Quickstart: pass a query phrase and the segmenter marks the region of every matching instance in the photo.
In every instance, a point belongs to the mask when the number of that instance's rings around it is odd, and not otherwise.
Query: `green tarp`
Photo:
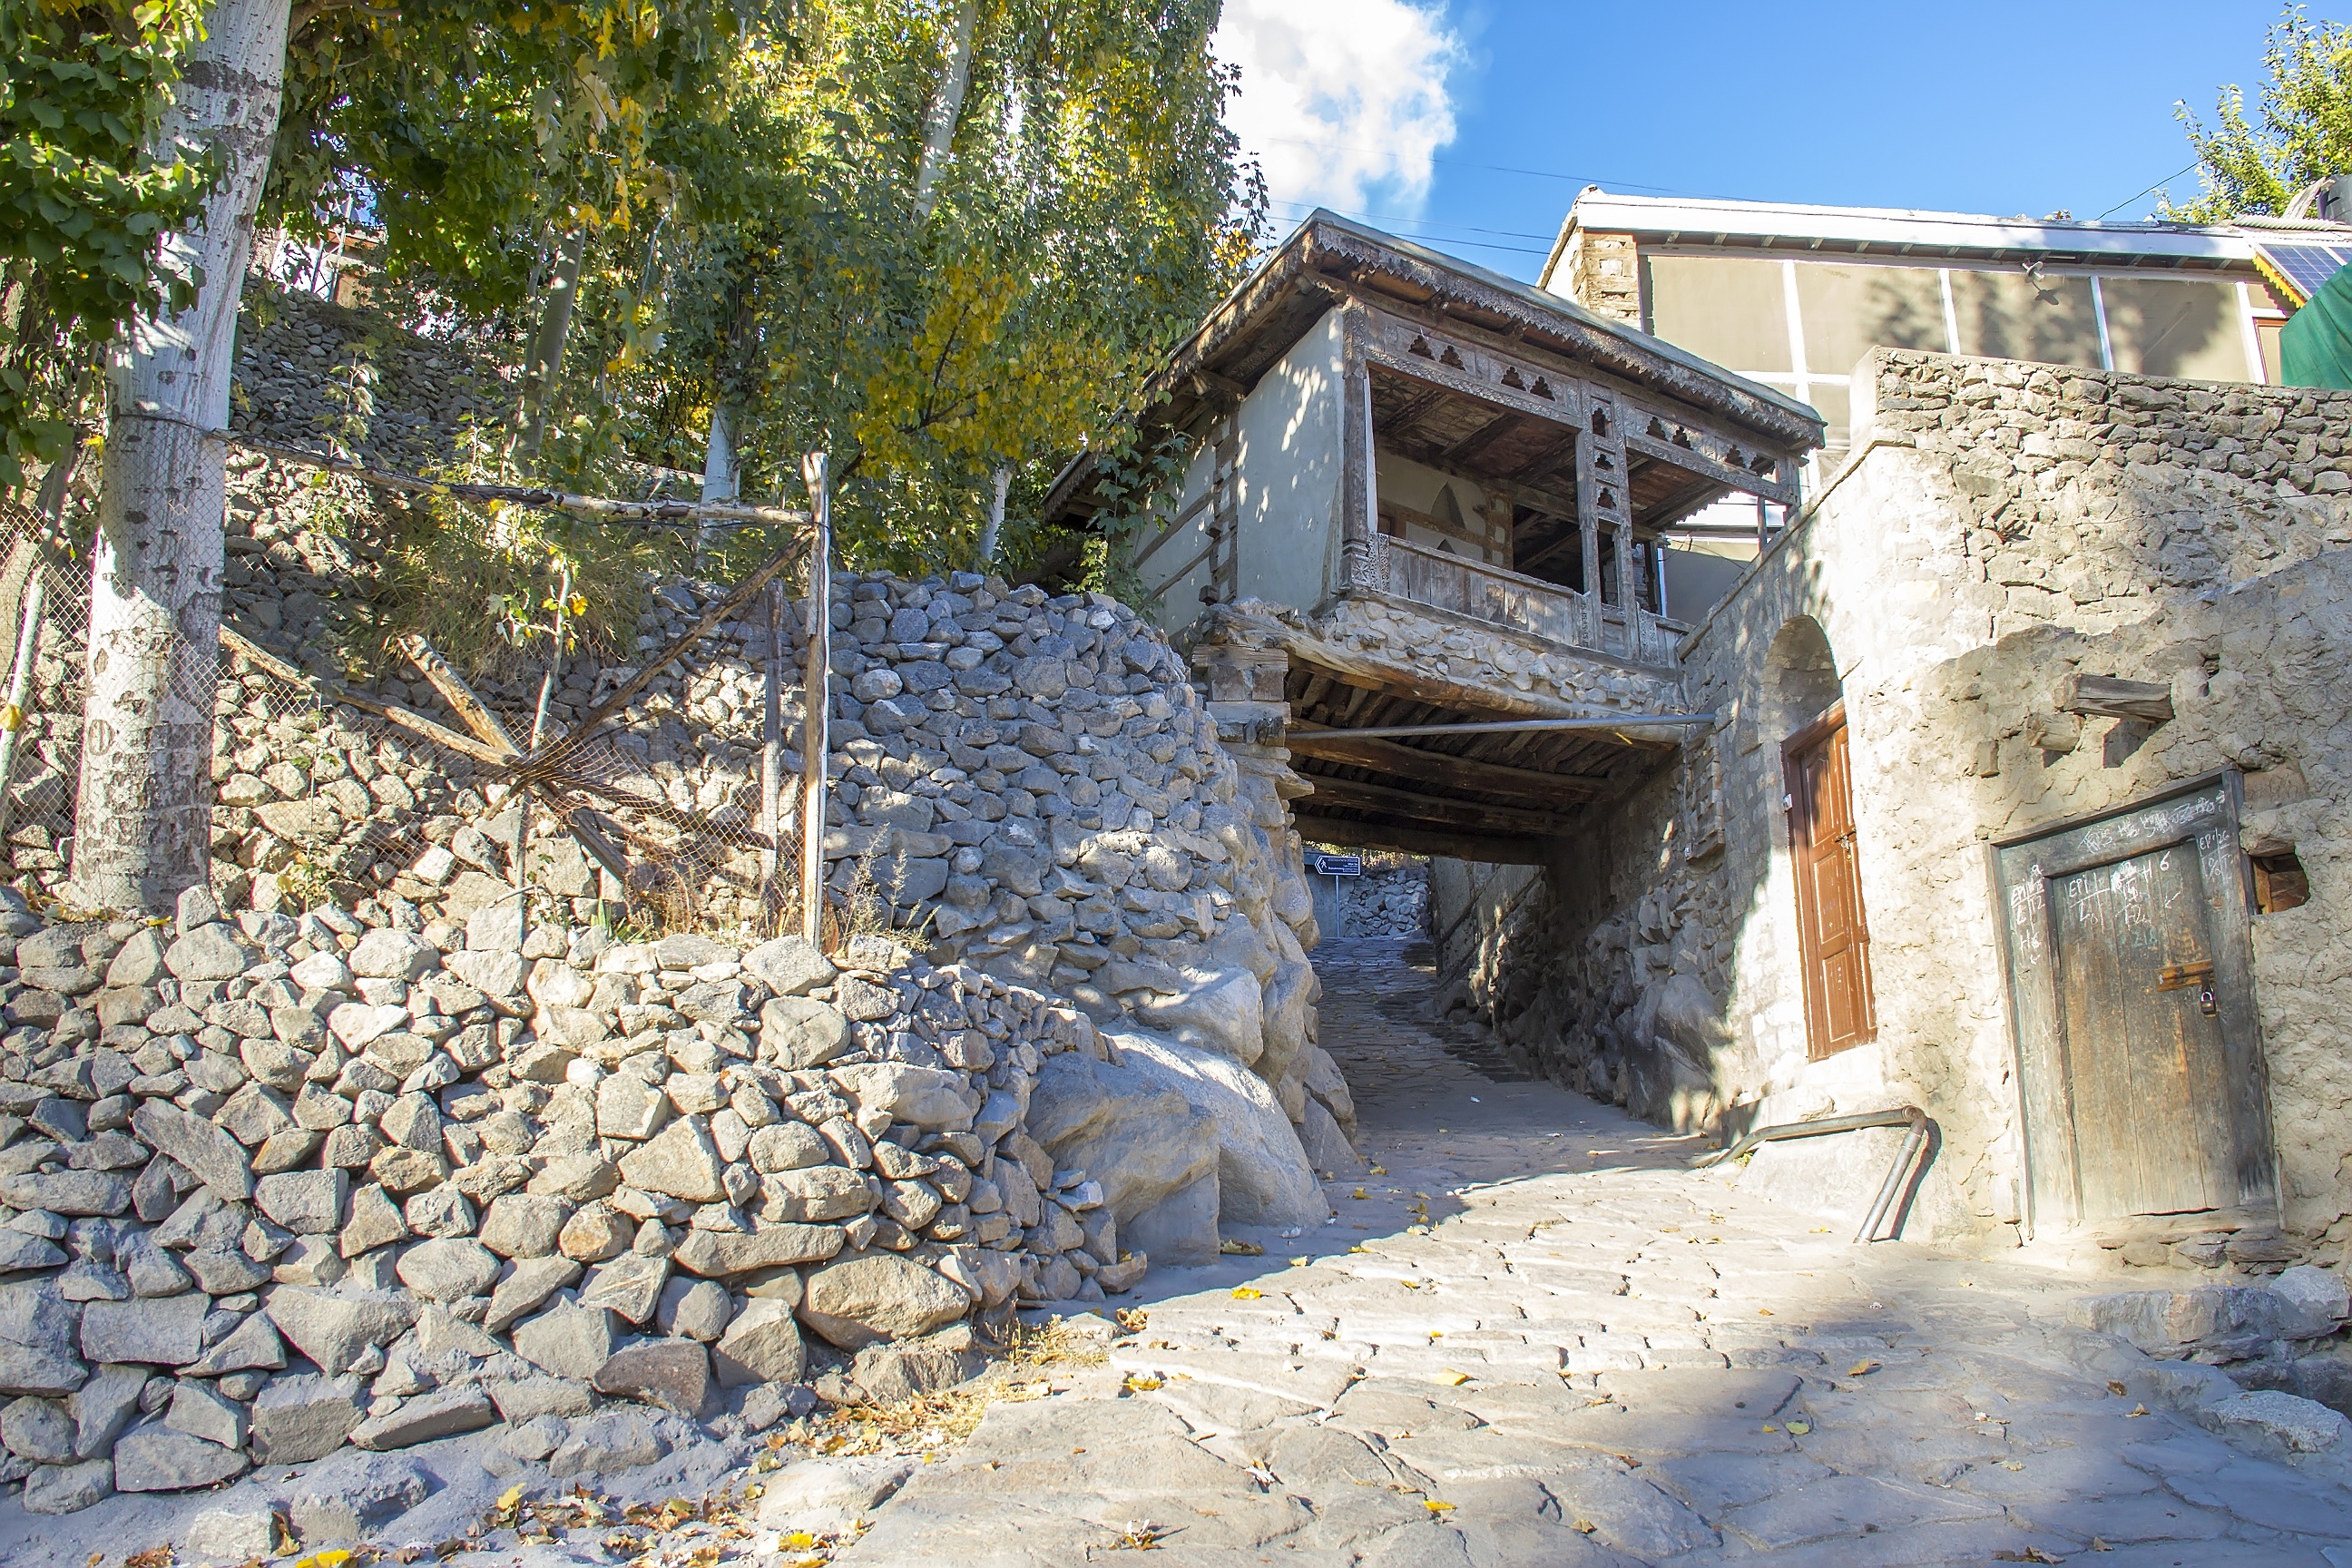
[[[2280,336],[2283,380],[2288,385],[2352,389],[2352,266],[2340,269],[2285,324]]]

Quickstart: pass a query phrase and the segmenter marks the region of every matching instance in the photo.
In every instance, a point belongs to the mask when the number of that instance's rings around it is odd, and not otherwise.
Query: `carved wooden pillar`
[[[1342,318],[1343,369],[1340,390],[1343,474],[1342,561],[1343,585],[1381,586],[1376,571],[1377,485],[1369,367],[1361,351],[1369,328],[1360,307],[1346,307]]]
[[[1599,650],[1606,648],[1601,607],[1603,602],[1600,540],[1604,528],[1616,534],[1621,563],[1620,580],[1622,585],[1623,553],[1630,541],[1630,510],[1624,485],[1625,459],[1616,401],[1607,394],[1588,390],[1583,401],[1582,422],[1578,431],[1576,496],[1585,591],[1585,645]]]

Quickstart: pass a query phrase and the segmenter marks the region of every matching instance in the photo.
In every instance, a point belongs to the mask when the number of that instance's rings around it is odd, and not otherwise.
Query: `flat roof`
[[[1548,287],[1570,234],[1576,229],[1632,234],[1664,243],[1741,241],[1767,248],[1826,248],[1844,254],[2031,253],[2210,268],[2254,265],[2256,237],[2235,226],[2199,226],[2156,221],[2105,222],[1884,208],[1618,195],[1591,185],[1573,202],[1538,281]]]

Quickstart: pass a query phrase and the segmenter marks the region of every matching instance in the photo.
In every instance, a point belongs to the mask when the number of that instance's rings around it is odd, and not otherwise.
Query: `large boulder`
[[[855,1351],[879,1341],[916,1338],[964,1315],[973,1303],[966,1289],[909,1258],[885,1251],[845,1255],[809,1271],[799,1313],[801,1320],[825,1340],[842,1349]]]
[[[1129,1028],[1107,1031],[1119,1066],[1132,1068],[1153,1084],[1174,1090],[1215,1124],[1219,1146],[1218,1174],[1222,1219],[1227,1223],[1277,1226],[1319,1225],[1330,1211],[1296,1131],[1266,1083],[1235,1058],[1145,1030]]]
[[[970,1128],[983,1102],[961,1073],[895,1062],[859,1063],[831,1069],[829,1076],[864,1109],[887,1112],[892,1120],[929,1130]]]
[[[1184,1044],[1226,1056],[1245,1067],[1255,1066],[1266,1048],[1262,986],[1246,967],[1235,966],[1186,975],[1184,988],[1171,993],[1148,989],[1126,997],[1144,1023]]]
[[[1264,1050],[1253,1068],[1269,1083],[1280,1083],[1309,1045],[1308,1033],[1315,1003],[1320,993],[1319,980],[1309,963],[1285,960],[1279,963],[1274,978],[1264,984],[1262,994],[1262,1018]]]
[[[1179,1091],[1136,1070],[1067,1051],[1045,1059],[1031,1098],[1026,1121],[1028,1134],[1052,1155],[1057,1167],[1083,1169],[1102,1185],[1106,1202],[1122,1228],[1175,1193],[1216,1172],[1219,1155],[1216,1122]]]
[[[814,944],[799,936],[783,936],[753,948],[741,959],[741,968],[779,996],[795,996],[833,981],[838,971]]]

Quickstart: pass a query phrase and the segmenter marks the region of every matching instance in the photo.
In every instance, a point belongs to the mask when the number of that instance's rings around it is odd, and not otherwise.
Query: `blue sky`
[[[1570,200],[1588,180],[1615,191],[1973,211],[2137,217],[2154,212],[2153,185],[2191,195],[2197,184],[2174,102],[2183,99],[2209,120],[2221,83],[2259,89],[2264,31],[2281,14],[2272,0],[1979,0],[1969,5],[1656,3],[1597,6],[1525,0],[1229,0],[1219,51],[1244,67],[1243,100],[1229,117],[1267,172],[1280,231],[1318,201],[1517,276],[1533,278]],[[2312,5],[2314,18],[2343,15],[2342,5]]]

